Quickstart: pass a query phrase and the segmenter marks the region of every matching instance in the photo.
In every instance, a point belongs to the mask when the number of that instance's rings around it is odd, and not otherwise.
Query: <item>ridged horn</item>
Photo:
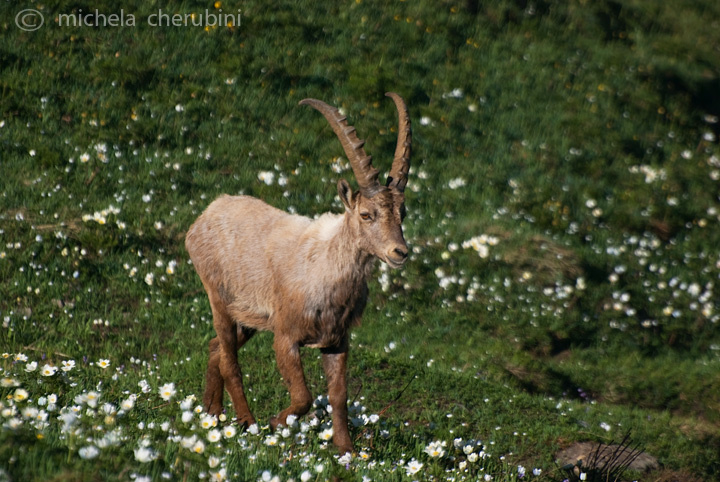
[[[410,119],[407,106],[402,98],[397,94],[393,92],[388,92],[385,95],[393,99],[397,109],[399,122],[397,144],[392,165],[387,181],[387,186],[391,188],[395,188],[403,193],[407,183],[410,164],[412,136]]]
[[[345,116],[341,115],[337,108],[331,106],[319,100],[307,98],[300,101],[299,105],[309,105],[322,113],[329,123],[340,141],[356,178],[362,195],[367,198],[372,198],[381,188],[378,179],[379,171],[372,166],[372,157],[367,155],[363,147],[365,142],[357,137],[354,127],[348,125]]]

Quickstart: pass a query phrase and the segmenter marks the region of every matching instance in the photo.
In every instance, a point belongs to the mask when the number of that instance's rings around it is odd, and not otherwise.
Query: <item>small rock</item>
[[[631,447],[590,442],[578,442],[556,454],[556,459],[561,467],[570,466],[577,466],[580,462],[583,468],[595,468],[611,470],[620,465],[626,465],[629,460],[635,457],[626,467],[633,471],[644,472],[657,469],[659,464],[656,458],[644,452],[634,457],[639,452]]]

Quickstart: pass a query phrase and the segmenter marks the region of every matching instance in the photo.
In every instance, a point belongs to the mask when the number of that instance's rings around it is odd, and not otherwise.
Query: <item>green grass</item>
[[[525,480],[562,480],[570,476],[555,466],[554,455],[575,441],[620,441],[626,433],[663,464],[654,474],[628,474],[642,480],[714,480],[720,475],[720,351],[719,258],[720,100],[720,9],[714,1],[483,2],[375,2],[360,0],[335,4],[185,1],[173,4],[130,2],[121,8],[136,26],[64,27],[54,21],[61,13],[119,13],[119,7],[105,1],[0,6],[0,350],[1,354],[0,480],[102,480],[207,478],[223,468],[228,479],[261,480],[264,471],[281,478],[372,480],[518,479],[518,464],[526,467]],[[183,246],[184,232],[216,195],[242,192],[303,215],[342,210],[334,191],[339,175],[330,167],[343,150],[322,117],[296,103],[310,96],[344,108],[378,167],[388,169],[396,138],[396,112],[383,93],[399,92],[410,105],[414,145],[405,234],[414,254],[402,272],[377,269],[362,326],[354,330],[349,374],[351,398],[380,420],[352,429],[358,450],[368,454],[345,466],[320,437],[324,417],[298,441],[294,433],[269,447],[265,423],[289,402],[274,364],[271,334],[259,334],[240,353],[251,406],[261,425],[260,432],[209,442],[207,429],[182,421],[181,399],[202,393],[207,344],[213,334],[209,304]],[[219,11],[242,12],[242,24],[231,27],[149,27],[151,14]],[[303,352],[311,392],[320,396],[326,389],[315,350]],[[41,11],[45,25],[33,33],[18,29],[14,16],[25,7]],[[74,359],[74,369],[44,377],[41,369]],[[202,455],[180,446],[193,433],[206,444]],[[432,441],[446,441],[445,455],[435,459],[424,451]],[[79,418],[65,430],[58,415],[79,406]],[[492,456],[473,462],[462,450],[468,443]],[[177,391],[170,403],[160,398],[159,389],[171,382]],[[82,458],[80,448],[102,445],[95,459]],[[154,451],[150,463],[135,451],[146,443]],[[101,396],[94,408],[82,397],[91,391]],[[407,474],[412,458],[424,466],[417,474]],[[136,396],[133,408],[120,413],[122,402]],[[271,185],[258,178],[266,170],[275,174]],[[48,410],[49,394],[58,395],[55,410]],[[30,398],[12,399],[20,387]]]

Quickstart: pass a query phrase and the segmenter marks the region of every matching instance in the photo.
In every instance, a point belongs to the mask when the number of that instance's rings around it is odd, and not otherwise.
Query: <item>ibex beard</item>
[[[409,255],[401,224],[405,215],[404,192],[408,177],[411,149],[410,119],[405,102],[396,93],[388,93],[398,109],[399,131],[394,159],[385,186],[378,183],[379,176],[355,131],[337,109],[315,99],[304,99],[300,104],[312,106],[323,114],[340,140],[360,188],[354,192],[343,178],[337,184],[338,194],[345,208],[343,215],[325,214],[315,220],[286,213],[249,196],[222,196],[209,205],[188,231],[185,245],[209,298],[216,335],[209,343],[209,357],[203,403],[208,414],[219,415],[223,410],[224,388],[229,392],[239,425],[247,426],[255,423],[245,396],[237,352],[258,330],[272,331],[278,369],[290,393],[290,405],[271,420],[271,428],[285,424],[289,415],[302,416],[311,408],[313,399],[306,385],[299,349],[304,346],[320,349],[328,386],[329,403],[332,407],[333,441],[342,454],[353,450],[348,428],[346,369],[350,328],[359,323],[366,304],[368,292],[367,282],[376,257],[394,268],[401,268]]]

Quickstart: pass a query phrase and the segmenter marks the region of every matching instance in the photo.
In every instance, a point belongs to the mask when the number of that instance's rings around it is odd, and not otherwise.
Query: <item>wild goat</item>
[[[346,368],[349,329],[360,321],[368,296],[367,282],[376,256],[394,269],[403,266],[409,253],[400,224],[405,216],[404,193],[410,164],[411,144],[410,120],[406,104],[398,94],[388,93],[398,109],[399,133],[393,162],[385,187],[378,182],[379,172],[372,164],[355,132],[336,108],[316,99],[304,99],[299,104],[309,105],[323,114],[340,140],[359,186],[359,191],[353,192],[345,179],[337,182],[338,195],[345,207],[344,215],[326,213],[315,220],[286,213],[248,196],[221,196],[210,205],[188,230],[185,245],[209,298],[216,334],[209,344],[209,358],[203,404],[210,414],[220,414],[223,409],[223,385],[229,393],[240,425],[256,423],[245,398],[237,351],[259,330],[273,331],[277,366],[290,393],[290,406],[271,419],[272,428],[285,424],[288,415],[301,416],[309,411],[313,399],[306,385],[299,349],[303,346],[319,348],[327,379],[334,431],[333,440],[342,454],[353,450],[348,430]]]

